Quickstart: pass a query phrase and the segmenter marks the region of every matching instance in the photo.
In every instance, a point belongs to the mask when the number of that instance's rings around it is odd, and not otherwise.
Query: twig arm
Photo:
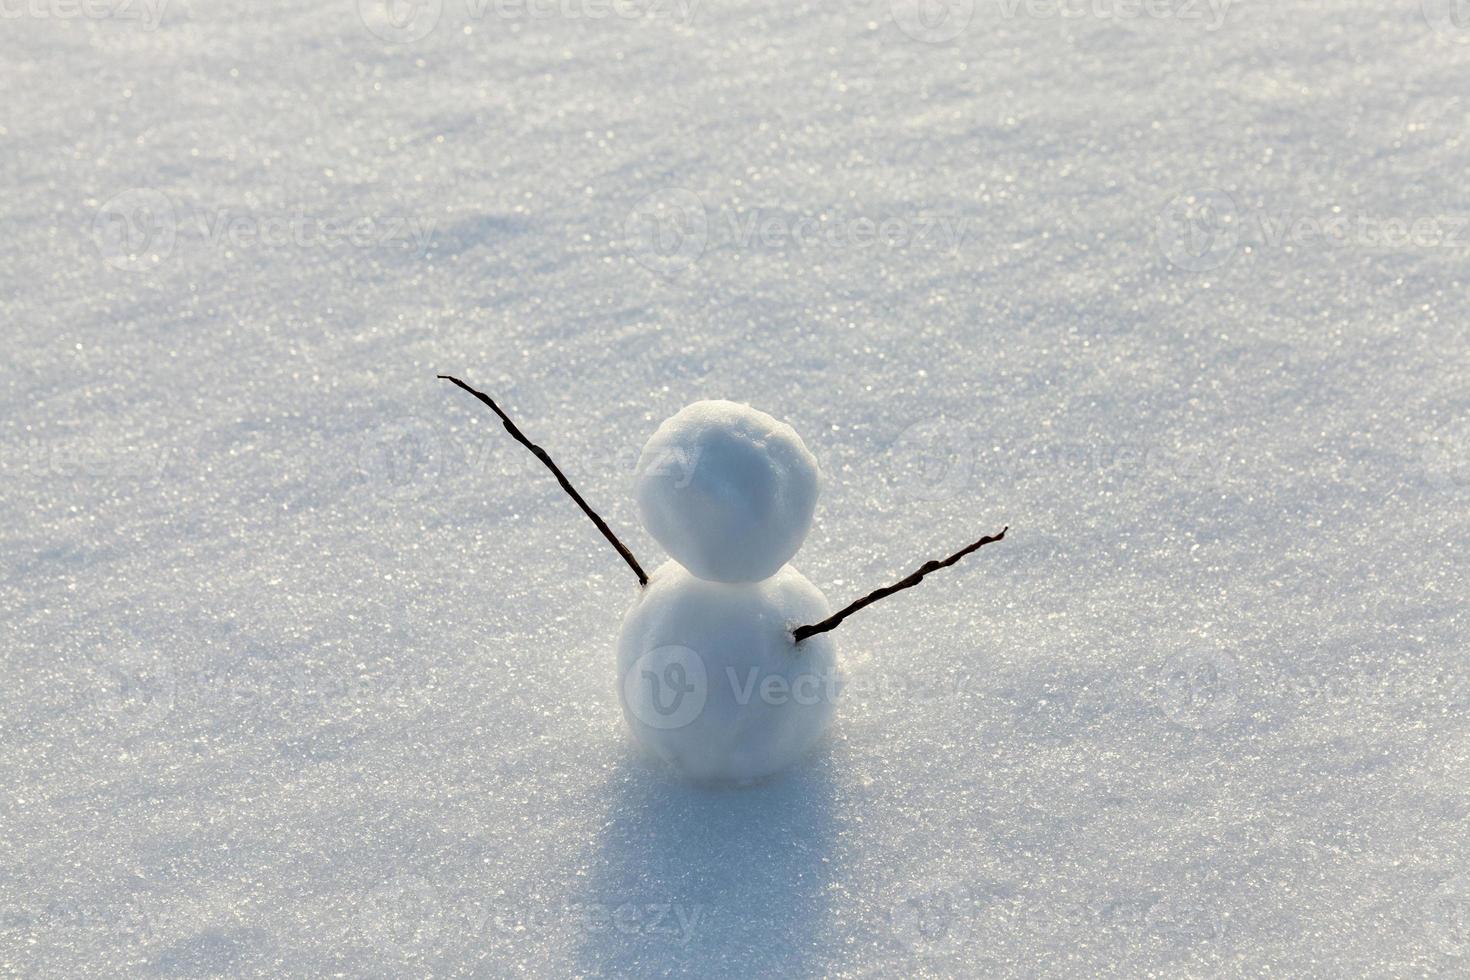
[[[508,433],[542,462],[553,474],[562,488],[596,526],[634,572],[641,586],[647,586],[648,577],[631,552],[616,536],[601,517],[588,505],[545,450],[530,441],[507,415],[489,396],[452,376],[439,375],[438,379],[447,380],[474,396],[490,408],[501,420]]]
[[[883,598],[916,585],[929,573],[955,564],[962,558],[986,545],[1004,539],[1008,526],[996,535],[984,537],[942,560],[930,560],[912,574],[896,583],[876,590],[860,598],[826,619],[816,624],[799,627],[792,633],[797,644],[812,636],[832,630],[853,613]]]

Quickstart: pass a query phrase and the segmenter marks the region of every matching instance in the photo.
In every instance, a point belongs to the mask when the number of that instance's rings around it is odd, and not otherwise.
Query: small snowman
[[[686,775],[697,779],[747,781],[774,773],[804,755],[825,730],[833,715],[836,683],[835,644],[826,632],[796,644],[794,629],[826,619],[832,612],[822,592],[789,563],[810,529],[821,480],[818,464],[793,428],[756,409],[728,401],[698,401],[660,425],[644,448],[635,471],[635,492],[643,523],[672,558],[656,570],[624,621],[616,651],[624,716],[639,743]]]
[[[625,720],[638,744],[682,774],[695,780],[746,783],[778,772],[804,756],[823,735],[833,717],[839,681],[831,631],[851,612],[919,582],[924,576],[1005,535],[985,537],[941,561],[931,561],[903,580],[868,594],[834,615],[823,593],[789,563],[809,532],[822,479],[818,464],[793,428],[747,405],[720,400],[694,402],[663,423],[644,446],[635,471],[635,494],[644,525],[671,557],[650,576],[574,488],[545,451],[528,440],[492,399],[456,378],[441,376],[477,397],[499,416],[508,432],[542,461],[638,576],[642,591],[624,619],[617,645],[618,688]]]

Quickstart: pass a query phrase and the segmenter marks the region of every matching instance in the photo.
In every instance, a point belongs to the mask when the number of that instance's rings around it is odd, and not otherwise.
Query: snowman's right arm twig
[[[929,573],[952,565],[962,558],[986,545],[1004,539],[1008,526],[994,536],[986,536],[944,559],[929,561],[912,574],[892,585],[878,589],[860,598],[826,619],[818,623],[800,627],[793,632],[794,641],[798,644],[811,636],[832,630],[851,614],[878,600],[916,585]]]
[[[583,499],[545,450],[529,441],[503,410],[488,396],[455,377],[440,375],[440,379],[447,380],[476,397],[493,411],[500,418],[509,434],[539,459],[554,475],[562,488],[576,503],[618,552],[637,576],[640,586],[646,586],[649,578],[628,548],[618,539],[605,522]]]

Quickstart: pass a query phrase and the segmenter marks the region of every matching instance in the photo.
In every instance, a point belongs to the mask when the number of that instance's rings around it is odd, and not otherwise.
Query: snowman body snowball
[[[673,558],[654,573],[622,624],[617,651],[619,690],[625,719],[636,742],[683,774],[694,779],[748,781],[775,773],[803,756],[823,734],[834,712],[836,684],[835,646],[829,633],[795,642],[793,629],[825,619],[832,612],[822,593],[789,563],[810,529],[821,478],[817,462],[793,429],[762,412],[730,401],[702,401],[689,405],[660,426],[643,449],[635,473],[635,494],[645,526]]]

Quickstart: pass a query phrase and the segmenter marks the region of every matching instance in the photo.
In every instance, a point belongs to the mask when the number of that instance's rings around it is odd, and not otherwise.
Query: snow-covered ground
[[[6,682],[0,700],[0,973],[12,975],[1389,976],[1470,973],[1470,588],[1470,24],[1449,0],[1065,0],[427,0],[383,14],[382,0],[9,0],[0,7],[0,323],[0,645]],[[439,371],[492,390],[651,568],[664,556],[635,518],[629,471],[659,421],[698,397],[738,398],[793,424],[825,468],[826,487],[797,566],[837,605],[1007,523],[1007,540],[852,618],[833,634],[849,678],[831,738],[809,762],[757,789],[717,791],[684,785],[636,758],[618,712],[613,644],[634,578],[535,461]]]

